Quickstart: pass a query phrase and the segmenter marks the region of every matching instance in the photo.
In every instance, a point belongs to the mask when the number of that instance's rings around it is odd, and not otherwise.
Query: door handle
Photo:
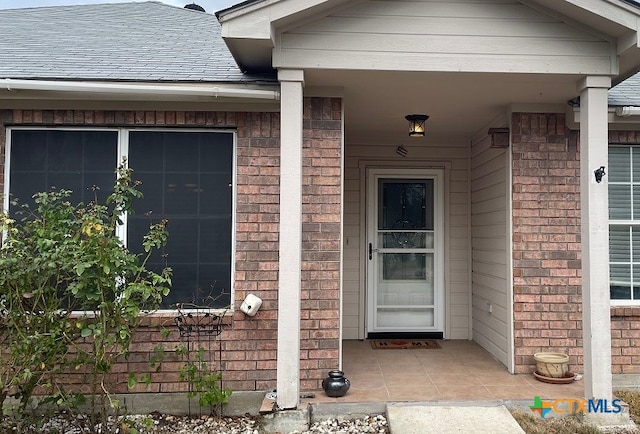
[[[368,248],[369,261],[370,260],[372,260],[372,251],[373,253],[372,243],[369,243]]]

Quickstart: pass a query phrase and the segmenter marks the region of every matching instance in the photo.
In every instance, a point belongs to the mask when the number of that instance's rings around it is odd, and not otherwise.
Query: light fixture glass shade
[[[412,114],[404,117],[409,121],[409,137],[421,137],[425,136],[425,122],[430,117],[426,115],[416,114]]]

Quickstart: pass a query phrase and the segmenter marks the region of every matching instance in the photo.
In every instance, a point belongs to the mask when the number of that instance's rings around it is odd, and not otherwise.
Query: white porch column
[[[608,149],[607,92],[612,83],[609,77],[590,76],[577,83],[580,94],[580,163],[582,268],[583,332],[585,398],[612,399],[611,347],[609,277],[608,187],[606,175],[600,183],[596,182],[594,171],[603,165],[608,173]]]
[[[279,256],[278,323],[277,358],[277,404],[280,409],[290,409],[297,408],[299,401],[300,379],[300,341],[301,267],[302,217],[302,161],[303,99],[303,70],[280,70],[278,76],[281,86],[280,196]]]

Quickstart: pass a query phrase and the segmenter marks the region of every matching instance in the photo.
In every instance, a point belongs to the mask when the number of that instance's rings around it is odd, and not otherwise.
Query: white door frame
[[[366,264],[365,268],[366,276],[366,325],[365,334],[381,330],[373,330],[375,310],[375,304],[373,299],[375,279],[370,277],[375,268],[372,264],[376,261],[368,259],[368,247],[375,234],[375,226],[377,210],[377,185],[380,178],[405,179],[432,179],[434,183],[434,295],[434,326],[428,329],[414,330],[416,332],[445,332],[445,281],[444,277],[445,267],[444,240],[445,236],[444,219],[444,181],[445,173],[444,169],[430,168],[366,168],[366,235],[364,252]],[[398,332],[412,332],[408,330],[394,330]]]

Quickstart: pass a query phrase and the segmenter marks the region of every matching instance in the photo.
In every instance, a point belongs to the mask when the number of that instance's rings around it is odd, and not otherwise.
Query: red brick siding
[[[640,307],[611,307],[612,370],[612,374],[640,374],[640,329],[637,328],[640,321]]]
[[[536,368],[532,355],[538,351],[566,351],[570,356],[571,370],[582,371],[581,255],[580,232],[579,160],[578,132],[566,130],[564,114],[514,114],[513,119],[513,241],[514,304],[516,372],[527,373]],[[611,307],[612,369],[613,374],[640,373],[640,331],[636,328],[640,317],[640,307]],[[610,131],[609,143],[640,143],[640,131]]]
[[[301,380],[301,390],[316,390],[321,388],[321,381],[328,370],[337,369],[339,356],[340,303],[341,195],[342,189],[341,180],[342,162],[341,101],[337,99],[306,98],[304,107],[303,166],[303,204],[302,273]]]
[[[237,133],[237,182],[235,308],[250,291],[264,300],[256,317],[250,318],[236,310],[220,337],[225,385],[233,390],[270,390],[276,385],[278,271],[280,114],[274,113],[140,111],[34,110],[3,110],[0,117],[0,177],[4,172],[5,126],[17,125],[44,126],[169,126],[236,129]],[[304,102],[303,197],[303,233],[301,378],[303,389],[318,389],[327,369],[338,367],[340,260],[341,194],[341,99],[307,98]],[[170,352],[181,342],[171,317],[155,316],[136,334],[130,357],[114,369],[116,392],[125,392],[128,372],[151,373],[151,386],[136,386],[136,392],[167,392],[187,390],[187,385],[177,378],[182,361]],[[152,350],[160,342],[169,350],[160,372],[156,372],[148,365]],[[164,327],[171,330],[169,337],[163,338],[159,330]]]
[[[516,373],[528,373],[535,369],[533,354],[540,351],[554,351],[569,352],[571,369],[580,371],[582,366],[580,217],[579,192],[579,156],[576,132],[571,132],[565,127],[565,114],[540,114],[516,113],[512,118],[513,222],[514,328]]]

